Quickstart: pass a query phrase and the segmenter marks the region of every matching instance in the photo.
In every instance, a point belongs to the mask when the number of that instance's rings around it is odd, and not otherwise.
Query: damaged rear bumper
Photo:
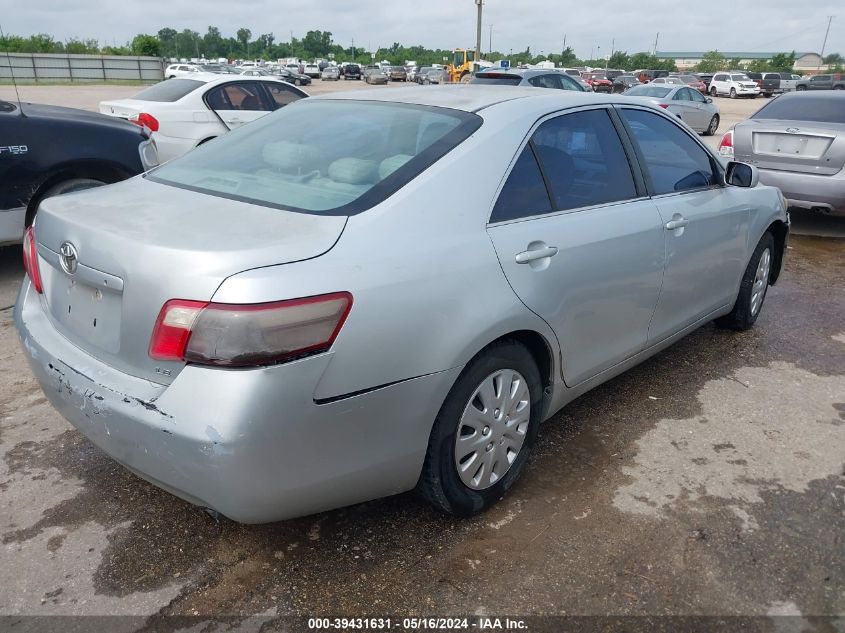
[[[51,404],[74,426],[110,456],[140,476],[189,502],[211,508],[239,522],[260,523],[300,516],[413,489],[421,471],[431,425],[460,368],[417,378],[323,404],[314,403],[313,393],[331,357],[330,352],[286,364],[250,370],[226,370],[186,366],[170,385],[161,385],[117,371],[74,346],[53,328],[42,307],[40,298],[26,281],[15,307],[15,324],[32,369]]]

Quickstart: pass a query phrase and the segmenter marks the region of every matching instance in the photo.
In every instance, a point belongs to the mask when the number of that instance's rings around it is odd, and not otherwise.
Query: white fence
[[[0,82],[9,83],[12,79],[24,83],[77,82],[92,83],[108,81],[147,82],[157,82],[163,79],[164,59],[152,57],[97,55],[4,53],[0,51]]]

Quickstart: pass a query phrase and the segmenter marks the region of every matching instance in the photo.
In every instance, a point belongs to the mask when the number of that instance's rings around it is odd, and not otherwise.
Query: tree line
[[[65,41],[58,40],[47,34],[37,34],[27,37],[15,35],[0,36],[0,52],[126,55],[141,55],[166,58],[249,59],[275,60],[281,58],[294,57],[308,60],[333,57],[340,61],[369,63],[373,58],[399,64],[411,59],[422,65],[444,63],[452,58],[452,50],[432,49],[420,45],[407,46],[397,43],[371,51],[335,43],[330,31],[310,30],[301,38],[291,37],[286,41],[278,41],[272,32],[255,36],[249,28],[238,28],[233,36],[224,36],[218,27],[209,26],[205,35],[190,29],[179,31],[165,26],[155,34],[139,34],[123,45],[101,45],[97,40],[72,38]],[[563,67],[584,66],[633,70],[638,69],[677,70],[675,60],[659,58],[647,52],[629,54],[625,51],[615,51],[605,59],[580,59],[570,46],[557,53],[535,52],[528,47],[522,51],[491,51],[483,54],[483,58],[493,62],[506,58],[513,64],[535,64],[545,59]],[[733,69],[763,72],[787,72],[792,70],[796,55],[794,51],[790,53],[779,53],[769,60],[757,60],[747,65],[736,59],[728,59],[717,51],[709,51],[694,70],[702,72]],[[825,57],[825,63],[841,66],[843,59],[837,52]]]

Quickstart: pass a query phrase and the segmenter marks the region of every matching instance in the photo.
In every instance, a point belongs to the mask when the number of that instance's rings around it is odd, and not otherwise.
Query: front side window
[[[545,122],[537,130],[531,139],[548,181],[555,210],[565,210],[614,202],[636,197],[637,193],[630,167],[619,137],[608,113],[603,108],[563,115]]]
[[[368,209],[391,195],[464,140],[482,124],[478,115],[452,109],[400,104],[346,100],[317,100],[303,99],[221,137],[214,143],[202,145],[184,156],[169,162],[147,175],[151,180],[216,196],[299,212],[332,215],[351,215]]]
[[[569,75],[564,74],[559,76],[559,79],[561,83],[561,88],[565,90],[576,91],[580,92],[584,91],[583,87],[570,77]]]
[[[533,86],[543,88],[558,89],[562,88],[557,75],[542,75],[529,79],[529,83]]]
[[[646,170],[650,178],[654,195],[660,195],[710,187],[719,183],[719,176],[708,153],[699,145],[677,124],[657,114],[641,110],[626,109],[622,110],[624,116],[644,159]]]

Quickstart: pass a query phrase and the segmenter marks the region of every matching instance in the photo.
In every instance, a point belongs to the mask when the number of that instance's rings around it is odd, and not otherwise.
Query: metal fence
[[[160,58],[131,56],[55,54],[33,54],[0,52],[0,83],[10,83],[12,79],[22,83],[45,83],[68,82],[92,83],[103,82],[155,82],[163,80],[164,60]]]

